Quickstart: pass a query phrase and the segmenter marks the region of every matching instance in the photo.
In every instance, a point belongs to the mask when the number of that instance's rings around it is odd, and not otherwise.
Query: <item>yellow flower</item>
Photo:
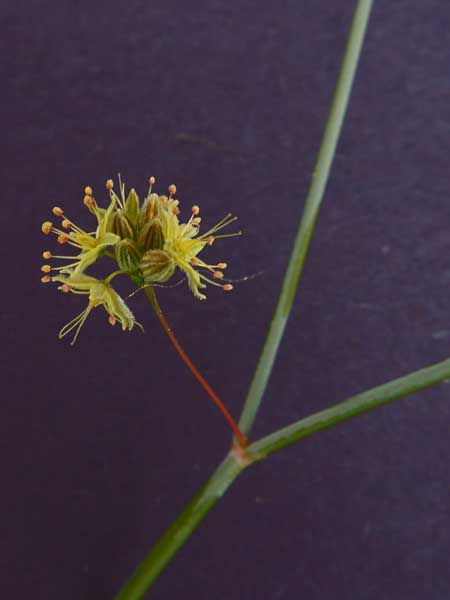
[[[154,282],[167,281],[172,275],[176,267],[183,271],[187,277],[190,289],[197,298],[202,299],[207,297],[199,290],[206,287],[206,282],[228,291],[234,288],[230,283],[222,284],[217,281],[223,278],[221,270],[227,267],[227,263],[208,264],[196,256],[207,246],[211,246],[216,239],[240,235],[241,232],[217,235],[217,232],[238,219],[229,214],[213,227],[203,234],[199,235],[201,219],[198,215],[200,211],[199,206],[192,206],[191,215],[187,223],[180,223],[178,217],[180,211],[178,207],[179,201],[170,197],[151,194],[145,200],[141,210],[142,220],[152,224],[152,227],[160,226],[162,235],[162,241],[159,248],[148,248],[141,259],[141,269],[144,285],[150,285]],[[202,269],[212,274],[212,280],[197,269]],[[169,192],[176,193],[176,186],[170,186]],[[158,276],[158,267],[160,267],[160,276]]]
[[[78,274],[83,273],[88,267],[94,263],[108,246],[113,247],[121,238],[117,235],[107,230],[112,217],[116,201],[112,197],[109,207],[101,212],[95,204],[95,213],[98,219],[98,225],[95,232],[91,233],[87,233],[70,220],[66,218],[61,208],[57,207],[53,207],[53,213],[59,217],[64,217],[61,225],[65,231],[54,227],[52,223],[48,222],[44,223],[42,227],[43,233],[47,234],[51,232],[57,234],[57,243],[70,245],[82,251],[77,255],[73,256],[55,256],[53,257],[74,261],[69,264],[51,269],[67,273],[72,272]]]
[[[89,276],[72,274],[70,277],[60,276],[56,276],[51,279],[62,284],[58,289],[66,293],[71,292],[75,294],[88,295],[88,306],[78,315],[64,326],[59,333],[60,340],[75,329],[75,333],[71,345],[75,343],[81,328],[92,310],[97,307],[102,305],[109,316],[109,322],[112,326],[119,320],[123,330],[131,330],[135,324],[139,325],[136,321],[131,311],[123,300],[111,286],[109,283],[111,276],[104,280],[99,280]]]

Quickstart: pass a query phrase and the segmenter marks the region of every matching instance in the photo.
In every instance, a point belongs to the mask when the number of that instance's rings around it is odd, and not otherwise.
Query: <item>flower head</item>
[[[224,283],[223,269],[228,265],[224,262],[210,264],[197,257],[204,248],[213,244],[216,239],[240,235],[241,232],[227,234],[217,233],[237,219],[229,213],[220,222],[200,235],[200,208],[194,204],[187,222],[180,222],[179,200],[175,199],[176,189],[174,185],[169,186],[168,196],[151,193],[155,178],[151,176],[149,191],[141,205],[134,188],[126,197],[125,188],[119,177],[119,194],[115,193],[112,179],[105,183],[111,200],[107,209],[99,207],[89,186],[85,188],[84,204],[97,220],[96,231],[86,232],[67,217],[61,208],[55,206],[52,213],[61,220],[61,227],[54,227],[52,222],[47,221],[41,226],[44,234],[55,233],[59,244],[75,247],[79,252],[74,256],[54,256],[49,250],[42,253],[45,259],[57,258],[67,262],[61,266],[53,267],[49,264],[42,265],[43,274],[41,281],[45,283],[54,281],[62,284],[59,289],[89,296],[88,307],[61,330],[60,338],[75,329],[75,340],[82,325],[93,308],[102,304],[108,313],[110,322],[120,321],[123,329],[131,329],[135,323],[134,317],[122,299],[110,285],[111,279],[119,274],[127,274],[137,286],[144,287],[167,282],[179,268],[186,276],[190,289],[198,299],[207,298],[202,291],[208,283],[228,291],[234,288],[230,283]],[[115,259],[118,267],[105,281],[84,274],[86,270],[104,256]],[[49,273],[55,271],[59,274],[53,276]]]

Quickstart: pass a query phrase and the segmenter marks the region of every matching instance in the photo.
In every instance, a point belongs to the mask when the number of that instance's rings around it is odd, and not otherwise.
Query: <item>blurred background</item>
[[[91,185],[99,202],[106,203],[105,180],[118,174],[142,196],[152,174],[160,194],[175,182],[184,214],[199,203],[205,225],[212,225],[228,212],[237,214],[245,236],[216,243],[207,256],[230,264],[226,275],[236,278],[262,272],[227,294],[210,287],[206,302],[195,300],[186,285],[160,291],[158,297],[178,338],[235,415],[239,414],[271,317],[316,158],[355,3],[343,0],[211,1],[140,0],[97,2],[18,0],[1,6],[2,102],[2,295],[1,508],[1,597],[78,600],[109,600],[218,463],[229,448],[230,434],[224,421],[172,349],[142,293],[129,301],[146,334],[109,327],[103,310],[90,315],[75,347],[57,339],[58,329],[84,307],[84,301],[40,284],[41,252],[57,245],[39,231],[56,203],[86,229],[93,222],[82,203],[84,186]],[[254,433],[256,438],[351,395],[449,356],[450,140],[450,4],[435,0],[379,0],[375,6],[348,114],[299,294]],[[449,388],[444,384],[317,435],[256,466],[242,476],[158,580],[148,597],[157,600],[182,598],[213,599],[359,598],[366,600],[442,600],[450,597]]]

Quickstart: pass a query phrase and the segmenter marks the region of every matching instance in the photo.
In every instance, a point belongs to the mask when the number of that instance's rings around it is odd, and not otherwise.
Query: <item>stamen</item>
[[[50,251],[45,251],[42,253],[42,257],[47,260],[53,257],[52,256],[52,255]]]
[[[72,268],[73,267],[77,267],[80,263],[80,261],[77,261],[70,264],[62,265],[64,266],[54,267],[51,269],[54,271],[60,271],[64,272],[68,269]],[[72,259],[77,257],[71,257]]]
[[[116,324],[117,320],[115,316],[113,315],[109,315],[109,316],[108,320],[111,325],[114,326]]]
[[[106,189],[111,190],[113,189],[114,184],[112,179],[108,179],[106,182]]]
[[[170,197],[176,194],[177,189],[175,185],[174,184],[170,184],[168,188],[169,196]]]
[[[215,271],[213,274],[214,279],[222,279],[224,276],[222,272],[220,271]]]
[[[42,232],[47,235],[51,232],[52,228],[52,223],[47,221],[48,222],[44,222],[41,227]]]
[[[64,293],[69,293],[71,291],[71,287],[67,284],[63,284],[59,289]]]
[[[222,262],[217,264],[217,268],[222,269],[226,269],[228,265],[227,264],[227,263]]]
[[[57,242],[60,244],[64,244],[68,242],[69,239],[67,235],[63,234],[59,234],[57,238]]]
[[[199,226],[201,221],[201,217],[196,217],[192,219],[192,224],[195,226]]]
[[[148,181],[149,185],[148,196],[150,195],[152,191],[152,187],[155,183],[156,182],[156,178],[153,176],[151,176]]]
[[[59,207],[55,206],[52,210],[53,214],[58,217],[61,217],[63,214],[63,210]]]
[[[75,343],[81,328],[90,312],[92,309],[92,307],[89,303],[88,307],[73,319],[62,328],[59,333],[59,339],[63,338],[75,328],[76,330],[74,337],[71,343],[72,346]]]
[[[41,267],[41,271],[45,273],[49,273],[52,269],[51,265],[46,264]]]
[[[125,186],[124,182],[122,182],[120,173],[118,173],[119,186],[120,190],[121,198],[120,200],[115,193],[114,195],[116,198],[116,200],[121,208],[125,208],[124,207],[126,201],[125,196]]]
[[[237,216],[233,216],[229,212],[225,217],[209,230],[202,236],[200,237],[206,237],[225,227],[231,223],[237,220]]]
[[[79,254],[78,256],[74,255],[70,256],[57,255],[53,255],[50,257],[57,259],[73,260],[75,258],[79,258]],[[73,245],[72,243],[71,245]]]
[[[74,231],[82,234],[86,234],[87,233],[68,219],[67,218],[62,221],[62,226],[67,229],[72,228],[73,230]],[[87,235],[95,235],[95,232],[91,232],[93,233]]]
[[[200,210],[199,206],[195,205],[193,205],[191,210],[192,210],[193,215],[195,216],[199,214]]]
[[[42,283],[48,283],[52,281],[52,278],[48,275],[46,275],[42,277],[41,280]]]
[[[91,196],[93,195],[93,191],[91,187],[90,186],[86,186],[84,192],[87,196]]]
[[[224,292],[225,291],[229,291],[233,290],[233,286],[230,284],[227,284],[223,285]]]
[[[239,231],[234,233],[226,234],[221,234],[214,236],[214,239],[220,239],[233,237],[240,236],[243,234],[242,230]]]
[[[180,213],[180,209],[178,207],[174,207],[172,210],[173,214],[175,215],[179,215]]]
[[[211,285],[212,285],[223,288],[223,285],[209,278],[202,274],[198,274],[200,275],[200,279],[207,282]]]
[[[91,208],[95,206],[95,201],[93,197],[87,194],[87,195],[84,196],[83,203],[84,203],[86,207]]]

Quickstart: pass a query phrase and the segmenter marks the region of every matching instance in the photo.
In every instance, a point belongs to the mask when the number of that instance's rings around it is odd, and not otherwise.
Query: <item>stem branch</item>
[[[186,364],[200,384],[205,390],[224,416],[234,433],[241,447],[245,448],[248,444],[247,438],[243,435],[235,421],[223,403],[192,362],[176,338],[168,323],[156,298],[153,288],[150,286],[145,288],[146,294],[164,330],[185,364]]]
[[[296,442],[303,438],[352,418],[358,415],[410,394],[444,381],[450,379],[450,358],[438,363],[421,369],[356,395],[338,404],[309,416],[275,432],[251,444],[247,449],[247,455],[250,460],[259,460]]]
[[[250,431],[262,400],[274,363],[292,306],[310,243],[328,179],[343,121],[349,101],[352,86],[372,6],[372,0],[359,0],[354,15],[337,85],[325,129],[315,169],[291,255],[271,323],[245,403],[239,423],[240,428],[246,436]]]

